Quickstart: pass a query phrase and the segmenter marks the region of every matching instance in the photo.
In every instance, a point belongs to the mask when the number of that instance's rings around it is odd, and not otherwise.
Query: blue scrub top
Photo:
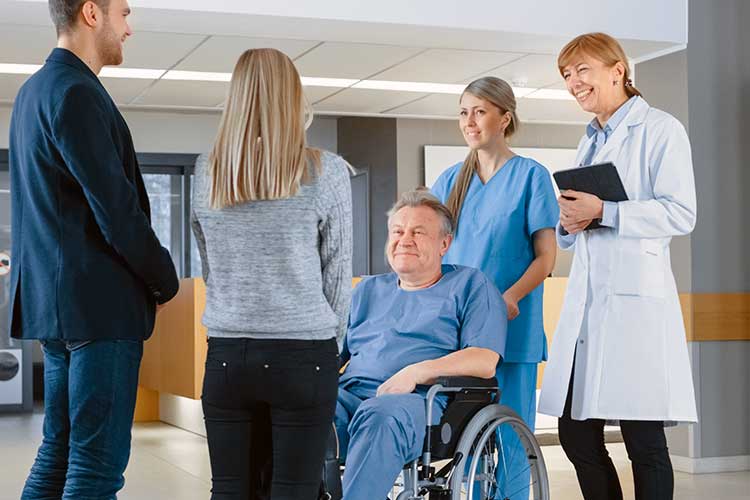
[[[478,270],[462,266],[442,264],[442,278],[431,287],[407,292],[399,287],[396,272],[368,277],[359,283],[353,293],[348,330],[341,355],[349,364],[340,379],[340,385],[346,389],[353,388],[360,394],[375,397],[376,388],[404,367],[421,361],[437,359],[467,347],[487,348],[503,356],[506,339],[507,312],[501,294],[487,277]]]
[[[472,179],[459,216],[458,231],[442,262],[474,267],[484,272],[503,293],[523,275],[535,257],[532,236],[536,231],[546,228],[554,228],[559,218],[559,209],[550,176],[546,168],[532,159],[515,155],[484,185],[476,172]],[[518,303],[520,315],[509,322],[504,362],[537,363],[547,359],[547,348],[543,325],[543,283]],[[432,192],[445,204],[456,180],[462,164],[458,163],[443,172],[432,188]]]

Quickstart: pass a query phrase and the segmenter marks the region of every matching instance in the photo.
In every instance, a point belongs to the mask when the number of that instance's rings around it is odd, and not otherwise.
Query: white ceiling
[[[273,47],[283,51],[293,59],[302,76],[317,77],[462,84],[484,75],[499,76],[515,86],[562,88],[556,65],[556,54],[559,44],[546,39],[534,42],[526,33],[506,45],[493,46],[496,50],[468,49],[464,46],[449,47],[430,43],[431,37],[420,38],[417,31],[413,43],[359,43],[326,39],[324,30],[309,39],[296,39],[294,32],[288,37],[227,36],[213,21],[212,33],[202,32],[182,33],[151,31],[138,31],[126,42],[124,67],[230,73],[237,58],[246,48]],[[458,99],[457,95],[347,88],[305,87],[306,95],[318,114],[358,114],[392,116],[456,117]],[[105,78],[101,80],[118,104],[123,106],[171,109],[202,109],[220,111],[229,84],[217,82]],[[37,13],[29,19],[13,18],[14,25],[0,15],[0,63],[42,64],[56,42],[54,32],[48,21]],[[590,118],[572,101],[520,98],[518,112],[522,121],[585,123]],[[630,57],[642,59],[669,48],[670,44],[664,42],[624,41]],[[27,75],[0,75],[0,102],[11,102]]]

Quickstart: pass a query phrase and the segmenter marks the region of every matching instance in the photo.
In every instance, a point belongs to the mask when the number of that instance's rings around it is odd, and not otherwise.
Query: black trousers
[[[319,489],[327,439],[335,410],[338,378],[338,350],[334,339],[319,341],[210,338],[202,397],[212,473],[212,500],[316,500]]]
[[[564,412],[558,423],[559,438],[563,449],[575,468],[581,490],[585,500],[622,500],[623,496],[616,470],[604,444],[604,432],[605,420],[591,419],[580,421],[571,419],[571,409],[573,389],[573,376],[571,376]],[[673,498],[674,479],[662,421],[634,421],[620,420],[620,427],[632,467],[636,500],[665,500]]]

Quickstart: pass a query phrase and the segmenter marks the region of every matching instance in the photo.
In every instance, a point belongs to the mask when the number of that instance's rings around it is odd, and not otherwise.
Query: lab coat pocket
[[[663,298],[665,294],[665,256],[664,249],[658,241],[643,239],[618,239],[618,248],[616,254],[616,266],[614,275],[613,290],[614,295],[631,295]]]

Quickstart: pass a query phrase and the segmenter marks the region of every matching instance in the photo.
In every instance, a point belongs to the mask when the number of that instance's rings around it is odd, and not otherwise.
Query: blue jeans
[[[143,351],[143,343],[139,341],[106,340],[69,342],[56,340],[42,341],[44,355],[45,411],[43,430],[43,440],[22,493],[22,500],[60,499],[91,500],[114,499],[124,484],[123,473],[127,465],[130,452],[131,431],[136,397],[139,368]]]

